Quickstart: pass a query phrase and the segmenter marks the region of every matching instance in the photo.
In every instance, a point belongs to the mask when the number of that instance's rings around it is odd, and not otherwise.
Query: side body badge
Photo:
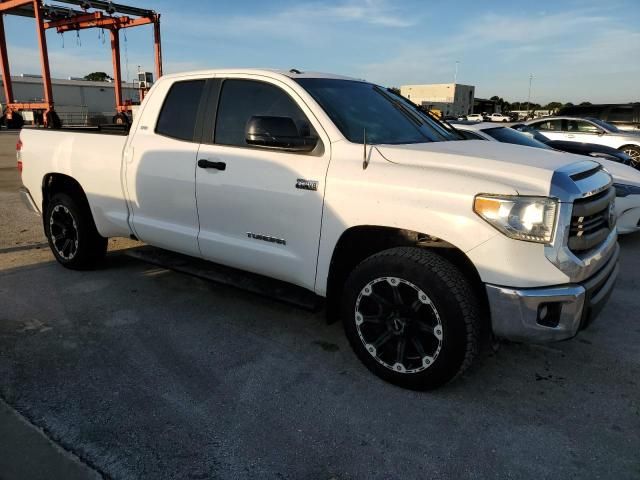
[[[302,179],[298,178],[296,184],[296,188],[299,189],[314,191],[317,191],[318,187],[318,181],[314,180],[310,180]]]

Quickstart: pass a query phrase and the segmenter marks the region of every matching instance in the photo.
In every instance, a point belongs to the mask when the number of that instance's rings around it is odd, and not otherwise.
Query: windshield
[[[618,128],[613,125],[599,119],[595,118],[588,117],[588,121],[589,120],[594,123],[608,131],[617,133],[620,132]]]
[[[400,97],[389,92],[383,88],[366,82],[336,79],[303,78],[296,80],[320,105],[345,137],[353,143],[364,143],[365,130],[367,143],[376,144],[404,144],[434,142],[460,139],[427,115],[418,111],[417,107]]]
[[[483,129],[482,131],[497,140],[501,142],[514,144],[538,148],[551,149],[551,148],[541,141],[535,139],[531,136],[521,132],[519,132],[511,128],[503,127],[493,128]]]

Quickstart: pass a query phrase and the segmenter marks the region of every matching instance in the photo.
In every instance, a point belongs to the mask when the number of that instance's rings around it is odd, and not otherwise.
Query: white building
[[[110,122],[115,112],[115,99],[114,84],[110,82],[100,82],[75,79],[52,79],[53,99],[56,111],[64,124],[86,124]],[[42,102],[44,97],[42,79],[39,75],[24,75],[12,77],[14,101],[23,102]],[[123,84],[123,101],[131,100],[135,103],[139,101],[139,92],[133,83]],[[3,82],[0,75],[0,104],[5,105]],[[25,112],[25,121],[29,120],[29,113]]]
[[[472,113],[474,104],[475,86],[453,83],[443,84],[406,85],[400,87],[401,95],[415,103],[431,110],[436,110],[445,116],[457,116]]]

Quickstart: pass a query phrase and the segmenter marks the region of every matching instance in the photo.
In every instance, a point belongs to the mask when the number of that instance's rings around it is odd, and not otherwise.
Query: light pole
[[[454,84],[458,83],[457,82],[458,67],[460,62],[459,61],[455,61],[455,65],[454,80]]]
[[[531,72],[529,79],[529,88],[528,92],[527,109],[526,107],[527,114],[528,116],[529,111],[529,107],[531,94],[531,90],[533,75]]]

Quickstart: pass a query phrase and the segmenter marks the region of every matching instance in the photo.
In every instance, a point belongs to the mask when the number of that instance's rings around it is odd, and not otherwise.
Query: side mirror
[[[607,133],[603,130],[598,130],[597,134],[598,136],[602,136],[606,134]]]
[[[310,152],[315,148],[318,142],[318,138],[310,136],[310,132],[307,129],[306,135],[301,134],[292,118],[286,117],[264,116],[252,116],[246,125],[245,132],[245,139],[248,144],[253,146],[278,149],[299,152]]]

